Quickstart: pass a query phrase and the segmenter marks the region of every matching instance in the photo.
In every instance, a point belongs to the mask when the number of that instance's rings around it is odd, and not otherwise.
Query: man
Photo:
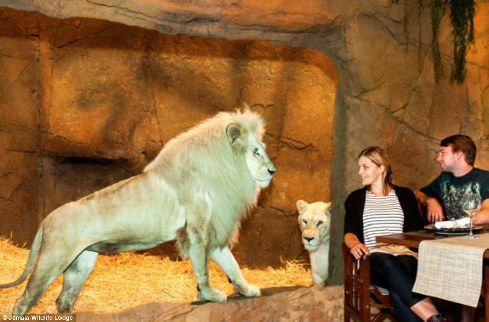
[[[415,193],[419,202],[427,207],[427,220],[431,222],[463,218],[468,215],[462,210],[462,200],[464,195],[468,192],[480,193],[482,204],[481,210],[476,213],[473,218],[473,224],[489,223],[489,172],[474,167],[474,163],[476,155],[476,147],[474,142],[469,136],[458,134],[446,138],[441,141],[437,161],[441,167],[442,173],[432,182]],[[473,321],[475,309],[468,306],[460,305],[460,321]]]
[[[474,142],[469,136],[458,134],[446,138],[441,141],[437,161],[440,165],[442,172],[433,182],[417,191],[416,195],[421,204],[427,206],[427,219],[430,223],[444,220],[459,219],[468,215],[462,210],[462,199],[465,194],[470,191],[480,194],[482,202],[481,210],[476,213],[473,218],[473,224],[489,223],[489,172],[474,167],[474,163],[476,155],[476,147]]]

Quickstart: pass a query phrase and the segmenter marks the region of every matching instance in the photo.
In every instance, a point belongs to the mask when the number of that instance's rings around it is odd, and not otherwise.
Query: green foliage
[[[451,74],[451,80],[460,83],[464,82],[466,71],[466,56],[469,46],[475,42],[474,29],[474,18],[476,5],[475,0],[429,0],[431,5],[432,41],[431,47],[433,52],[435,79],[437,83],[444,75],[443,66],[441,62],[441,56],[438,38],[439,38],[441,22],[448,8],[450,12],[450,18],[453,34],[453,64]],[[423,7],[423,1],[419,0],[417,5]],[[392,0],[392,3],[397,4],[400,0]]]
[[[441,61],[441,54],[438,41],[440,32],[440,28],[441,22],[447,8],[446,4],[446,0],[432,0],[431,3],[432,35],[432,40],[431,44],[433,55],[434,67],[435,81],[438,83],[440,79],[444,76],[444,72],[443,65]]]
[[[473,20],[475,12],[475,0],[451,0],[451,19],[453,30],[453,35],[454,39],[453,43],[454,47],[453,49],[454,53],[454,65],[452,70],[451,79],[461,83],[464,81],[466,70],[465,66],[466,60],[466,55],[468,48],[474,41],[474,25]]]

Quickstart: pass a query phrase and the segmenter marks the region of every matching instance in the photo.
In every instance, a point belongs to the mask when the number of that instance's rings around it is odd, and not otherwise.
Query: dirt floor
[[[165,257],[131,253],[125,253],[109,256],[100,254],[94,271],[86,283],[75,305],[78,321],[84,317],[88,320],[104,320],[118,316],[115,320],[121,321],[121,316],[127,316],[129,310],[133,314],[141,314],[138,308],[143,307],[144,314],[160,314],[158,318],[141,319],[144,320],[166,320],[161,313],[173,310],[180,318],[183,312],[192,313],[213,310],[230,316],[230,307],[234,307],[235,313],[241,316],[243,312],[256,313],[251,307],[255,306],[267,308],[267,299],[280,297],[283,302],[289,296],[295,297],[308,296],[316,297],[315,292],[332,293],[327,295],[336,299],[341,292],[334,288],[311,288],[312,282],[308,266],[304,263],[288,262],[280,269],[269,268],[261,270],[242,268],[242,273],[249,282],[262,288],[264,296],[257,299],[247,299],[234,295],[232,287],[215,263],[210,263],[210,284],[231,295],[229,300],[230,306],[222,312],[223,306],[219,303],[197,303],[196,285],[190,261],[185,260],[173,261]],[[14,246],[6,238],[0,238],[0,283],[12,282],[20,276],[25,265],[28,254],[28,250]],[[58,278],[29,313],[36,314],[56,314],[55,301],[62,287],[62,279]],[[0,313],[9,314],[12,310],[15,300],[22,294],[26,282],[18,286],[8,289],[0,289]],[[174,320],[175,316],[167,315],[168,319]],[[270,307],[262,312],[273,312]]]

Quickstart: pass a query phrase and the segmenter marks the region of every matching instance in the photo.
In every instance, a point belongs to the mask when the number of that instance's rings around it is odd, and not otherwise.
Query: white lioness
[[[24,281],[34,267],[25,291],[15,303],[13,314],[26,314],[48,287],[63,272],[64,282],[62,291],[56,302],[58,312],[70,312],[77,297],[94,266],[98,252],[117,252],[143,250],[171,240],[176,240],[182,255],[189,257],[193,265],[200,299],[210,301],[226,301],[225,293],[210,287],[208,277],[208,259],[212,259],[223,269],[237,292],[245,296],[260,296],[260,289],[245,282],[230,248],[237,238],[240,222],[256,203],[260,189],[268,186],[276,169],[267,155],[261,139],[264,132],[264,124],[260,116],[247,109],[243,112],[229,113],[223,112],[169,141],[153,162],[146,167],[143,173],[103,189],[77,201],[68,203],[50,213],[42,222],[34,240],[24,272],[16,281],[0,286],[4,288],[17,285]]]
[[[316,202],[309,204],[302,200],[298,200],[296,204],[299,213],[298,220],[302,236],[302,241],[305,248],[309,253],[313,281],[315,285],[324,284],[328,277],[329,261],[330,236],[331,210],[331,203],[320,202]]]

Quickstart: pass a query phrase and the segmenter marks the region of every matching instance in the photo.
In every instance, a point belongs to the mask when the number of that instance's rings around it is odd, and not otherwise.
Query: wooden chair
[[[382,294],[378,286],[370,284],[370,256],[365,256],[357,261],[350,252],[350,250],[343,242],[342,247],[342,251],[344,263],[344,322],[350,322],[352,318],[354,321],[367,322],[371,321],[376,322],[383,321],[387,319],[391,321],[397,321],[397,319],[390,301],[388,294]]]

